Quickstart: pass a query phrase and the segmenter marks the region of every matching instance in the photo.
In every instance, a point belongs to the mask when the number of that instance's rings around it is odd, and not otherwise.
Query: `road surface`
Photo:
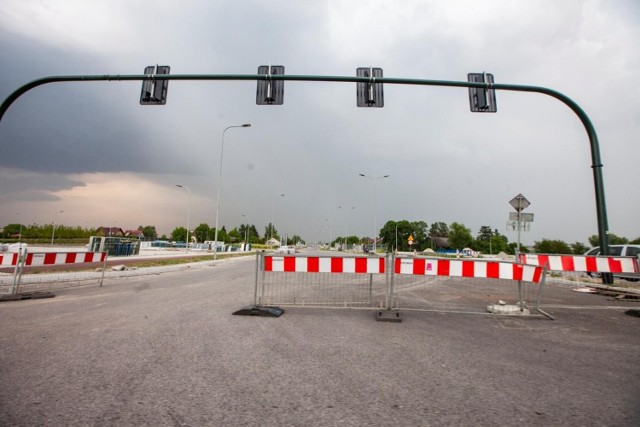
[[[281,318],[231,316],[232,312],[253,302],[254,257],[203,263],[156,275],[106,280],[103,287],[91,286],[56,291],[56,298],[0,303],[0,426],[335,426],[445,426],[454,425],[625,426],[640,425],[640,318],[624,315],[624,305],[635,307],[633,303],[614,301],[599,295],[578,296],[592,299],[590,308],[577,306],[569,289],[553,289],[554,307],[549,309],[558,320],[417,312],[406,313],[402,323],[376,322],[372,311],[300,308],[288,308]]]

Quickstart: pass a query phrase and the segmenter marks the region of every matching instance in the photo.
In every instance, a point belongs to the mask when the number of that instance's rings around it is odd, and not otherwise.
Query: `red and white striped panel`
[[[631,257],[588,256],[560,255],[530,254],[521,254],[520,259],[523,263],[543,266],[548,265],[548,269],[552,271],[596,272],[607,273],[639,273],[638,259]]]
[[[16,265],[18,257],[18,253],[3,253],[5,254],[0,254],[0,266],[9,266]]]
[[[106,252],[77,252],[59,253],[52,252],[48,253],[28,253],[25,262],[25,266],[57,265],[103,262],[106,256]]]
[[[106,257],[106,252],[65,252],[63,253],[51,252],[45,253],[27,253],[24,266],[64,265],[71,264],[92,263],[103,262]],[[18,258],[18,253],[13,254],[5,254],[0,256],[1,265],[16,265]]]
[[[489,278],[515,280],[519,280],[538,283],[542,276],[542,268],[537,266],[529,265],[523,265],[509,262],[495,261],[472,260],[424,259],[419,258],[415,259],[400,258],[395,260],[395,265],[394,270],[396,274],[404,274],[461,277],[476,278]]]
[[[294,272],[317,273],[360,273],[381,274],[385,272],[385,258],[371,257],[307,257],[285,256],[265,256],[264,261],[264,271],[273,272]]]

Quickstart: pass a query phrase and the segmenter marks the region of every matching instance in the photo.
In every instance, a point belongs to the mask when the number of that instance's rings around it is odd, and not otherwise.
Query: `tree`
[[[609,243],[610,245],[617,244],[626,244],[628,243],[628,239],[623,237],[618,236],[613,233],[608,233],[609,239]],[[597,235],[592,235],[592,236],[588,238],[589,243],[594,247],[599,246],[599,236]]]
[[[423,221],[418,221],[410,222],[406,219],[401,221],[388,221],[380,231],[380,236],[386,244],[388,248],[396,247],[396,236],[397,238],[397,250],[401,251],[422,250],[428,245],[427,232],[428,225]],[[409,246],[408,242],[410,235],[413,239],[413,244]]]
[[[572,250],[573,254],[580,255],[581,255],[588,251],[589,248],[587,246],[580,242],[576,242],[570,245]]]
[[[290,238],[288,238],[287,243],[287,245],[295,245],[299,243],[304,244],[304,240],[299,236],[295,234]]]
[[[174,241],[179,241],[186,242],[187,232],[186,228],[184,227],[177,227],[172,231],[171,236],[171,240]]]
[[[265,232],[264,237],[265,235],[265,241],[273,237],[274,239],[279,240],[279,236],[277,231],[275,227],[272,223],[269,223],[265,228]]]
[[[449,234],[449,243],[451,248],[463,249],[472,245],[473,239],[471,234],[471,230],[462,224],[455,222],[451,224]]]
[[[534,249],[536,253],[553,254],[572,254],[573,252],[571,248],[568,244],[563,241],[559,240],[554,240],[544,239],[540,242],[536,241],[534,245]]]
[[[245,235],[249,243],[255,243],[260,241],[260,237],[255,226],[246,224],[241,224],[238,229],[243,241],[244,241]]]
[[[447,224],[443,222],[434,222],[431,226],[428,233],[429,236],[430,246],[432,249],[436,249],[438,247],[443,245],[439,243],[437,238],[448,239],[449,233],[449,228]]]
[[[481,226],[481,227],[478,233],[476,240],[480,241],[489,242],[493,236],[493,231],[490,226]]]
[[[517,247],[517,243],[515,242],[510,242],[512,243],[508,243],[506,253],[512,255],[514,255],[516,251]],[[525,246],[520,246],[520,253],[529,253],[529,249]]]
[[[209,226],[209,225],[205,223],[200,223],[194,230],[194,234],[198,242],[202,242],[210,240],[212,240],[211,236],[213,236],[212,230]]]
[[[237,228],[233,228],[227,235],[228,240],[233,243],[239,242],[243,240],[244,236],[243,232],[242,235]]]
[[[5,238],[13,236],[17,237],[20,233],[22,228],[23,231],[26,227],[24,227],[19,224],[9,224],[5,226],[4,226],[2,230],[3,230],[1,237],[5,237]]]
[[[144,237],[147,239],[156,239],[157,237],[157,232],[155,226],[149,225],[145,226],[139,225],[138,230],[143,232]]]

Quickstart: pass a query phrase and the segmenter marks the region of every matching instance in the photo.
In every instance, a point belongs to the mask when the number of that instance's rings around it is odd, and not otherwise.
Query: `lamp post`
[[[217,258],[217,241],[218,235],[219,217],[220,199],[222,179],[223,151],[224,153],[224,140],[225,134],[228,129],[242,127],[251,127],[251,124],[247,123],[240,125],[233,125],[228,127],[224,129],[222,135],[221,150],[219,170],[219,177],[217,193],[216,219],[215,225],[214,242],[214,260],[218,259]]]
[[[245,225],[245,250],[247,250],[248,246],[248,232],[249,224]],[[250,221],[248,215],[244,214],[242,214],[242,217],[246,218],[248,224]]]
[[[55,222],[56,221],[52,222],[52,234],[51,245],[52,247],[54,243],[55,229],[56,227]],[[57,214],[62,213],[65,211],[61,210]]]
[[[374,233],[373,237],[374,241],[373,246],[373,252],[376,253],[376,245],[377,239],[376,237],[378,233],[377,226],[376,203],[376,189],[375,182],[380,179],[388,178],[390,175],[386,175],[374,177],[370,176],[360,173],[359,176],[366,178],[371,180],[373,185],[373,199],[374,221]]]
[[[343,244],[343,250],[347,250],[346,249],[348,245],[348,230],[347,232],[348,224],[348,218],[349,212],[345,207],[344,214],[344,223],[345,235],[343,239],[342,246]],[[352,208],[351,206],[351,211],[355,210],[355,206],[353,206]],[[338,209],[342,210],[342,206],[338,206]]]
[[[186,252],[188,253],[189,249],[190,235],[190,209],[191,191],[189,187],[177,184],[174,186],[185,189],[188,191],[188,198],[187,219],[186,240]]]
[[[272,210],[271,215],[270,240],[273,239],[273,229],[274,215],[275,197],[274,195],[272,198]],[[280,194],[280,197],[284,197],[286,195],[284,194]]]

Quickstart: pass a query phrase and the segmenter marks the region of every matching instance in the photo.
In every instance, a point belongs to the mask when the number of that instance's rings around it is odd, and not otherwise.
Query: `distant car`
[[[610,252],[609,256],[617,256],[636,257],[640,260],[640,245],[609,245]],[[640,273],[632,274],[634,273],[621,273],[613,275],[616,277],[632,281],[640,281]],[[589,256],[596,256],[600,255],[600,247],[595,247],[586,252],[584,255]],[[596,273],[588,273],[593,277],[599,277],[600,275]]]
[[[294,247],[286,246],[282,246],[275,250],[275,253],[280,254],[295,254],[296,251]]]

